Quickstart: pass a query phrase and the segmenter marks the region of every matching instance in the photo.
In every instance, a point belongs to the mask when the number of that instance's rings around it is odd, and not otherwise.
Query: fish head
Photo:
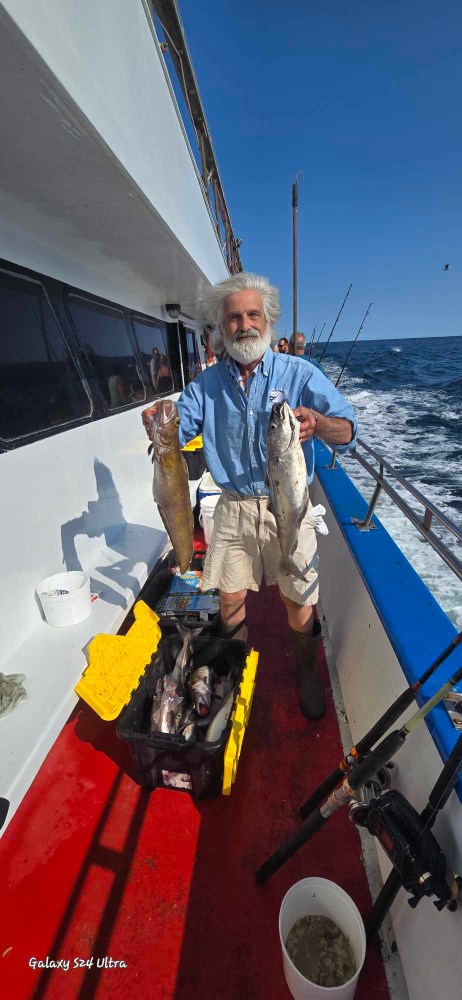
[[[299,430],[300,426],[286,400],[274,403],[270,415],[268,430],[268,450],[275,455],[281,455],[291,448],[299,439]]]
[[[196,713],[200,716],[205,716],[209,714],[211,708],[213,693],[212,689],[211,670],[209,667],[205,666],[196,669],[190,677],[188,682],[188,686],[192,702]]]
[[[159,401],[155,411],[152,416],[152,440],[155,445],[160,445],[167,447],[178,438],[180,422],[176,405],[172,400],[164,399]]]

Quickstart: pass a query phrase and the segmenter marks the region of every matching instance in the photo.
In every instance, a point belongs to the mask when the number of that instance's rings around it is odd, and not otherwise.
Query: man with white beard
[[[220,588],[222,630],[225,636],[246,639],[245,605],[247,590],[259,590],[263,575],[268,586],[276,583],[287,612],[291,639],[298,670],[301,709],[307,718],[318,718],[324,713],[324,693],[315,669],[320,630],[312,612],[319,596],[315,531],[308,515],[301,524],[300,537],[306,568],[303,579],[280,572],[281,555],[274,516],[268,509],[269,492],[266,483],[266,439],[272,404],[285,398],[300,422],[300,436],[307,466],[307,481],[311,483],[314,472],[313,434],[343,453],[354,444],[356,429],[354,411],[330,381],[305,359],[274,353],[271,348],[272,329],[279,317],[279,294],[265,277],[241,272],[206,290],[203,304],[205,321],[220,332],[228,357],[199,374],[184,390],[177,403],[180,420],[180,440],[182,445],[202,433],[206,463],[213,478],[223,491],[215,509],[213,533],[204,564],[202,589]],[[143,412],[143,423],[148,433],[152,406]]]

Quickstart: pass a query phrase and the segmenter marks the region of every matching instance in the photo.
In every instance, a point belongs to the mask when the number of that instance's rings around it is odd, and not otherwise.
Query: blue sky
[[[180,0],[180,8],[235,232],[243,241],[241,252],[245,269],[265,274],[280,288],[282,309],[279,333],[292,329],[292,240],[291,186],[298,170],[305,174],[299,190],[299,329],[310,334],[315,323],[331,328],[350,281],[354,285],[334,338],[343,340],[355,334],[369,302],[374,301],[363,338],[462,335],[462,238],[462,117],[460,106],[462,87],[462,8],[458,2],[420,0],[373,2],[338,0],[245,0],[201,0],[201,4]],[[452,264],[449,273],[442,270],[444,263]]]

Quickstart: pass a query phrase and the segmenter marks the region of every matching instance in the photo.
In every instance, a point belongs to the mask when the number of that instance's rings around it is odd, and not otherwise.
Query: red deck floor
[[[232,797],[195,802],[185,793],[161,790],[150,794],[133,782],[128,748],[116,739],[114,724],[103,723],[81,702],[48,756],[19,811],[4,834],[1,847],[3,884],[0,924],[1,994],[10,1000],[31,998],[97,1000],[139,997],[158,1000],[291,1000],[284,980],[278,933],[278,912],[283,895],[297,879],[316,874],[338,881],[365,913],[371,902],[359,851],[359,837],[343,809],[262,888],[254,883],[253,872],[291,830],[298,808],[312,788],[337,764],[341,754],[337,723],[331,698],[324,720],[309,724],[298,711],[294,668],[288,648],[284,614],[274,587],[249,600],[250,638],[260,654],[256,693]],[[370,948],[357,990],[357,1000],[378,1000],[389,996],[379,951]],[[44,961],[47,957],[70,962],[69,969],[34,970],[28,966],[31,957]],[[106,956],[126,963],[127,968],[97,968],[96,959]],[[75,959],[86,960],[93,956],[94,966],[73,968]]]

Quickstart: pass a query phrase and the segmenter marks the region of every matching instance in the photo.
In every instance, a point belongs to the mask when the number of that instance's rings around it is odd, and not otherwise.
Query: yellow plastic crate
[[[155,651],[161,638],[158,616],[141,600],[134,605],[135,621],[125,636],[104,634],[97,635],[88,645],[89,663],[75,690],[104,721],[115,720],[128,703]],[[229,795],[236,776],[245,730],[249,720],[255,685],[259,654],[253,648],[247,658],[231,718],[231,730],[224,752],[222,794]]]
[[[156,650],[161,636],[157,615],[142,601],[138,601],[134,607],[135,621],[125,636],[105,634],[98,634],[89,644],[89,663],[81,679],[75,688],[76,693],[86,701],[104,721],[115,720],[128,702],[153,654]]]
[[[199,435],[186,444],[182,449],[182,451],[193,451],[198,450],[203,448],[203,440],[201,435]]]

